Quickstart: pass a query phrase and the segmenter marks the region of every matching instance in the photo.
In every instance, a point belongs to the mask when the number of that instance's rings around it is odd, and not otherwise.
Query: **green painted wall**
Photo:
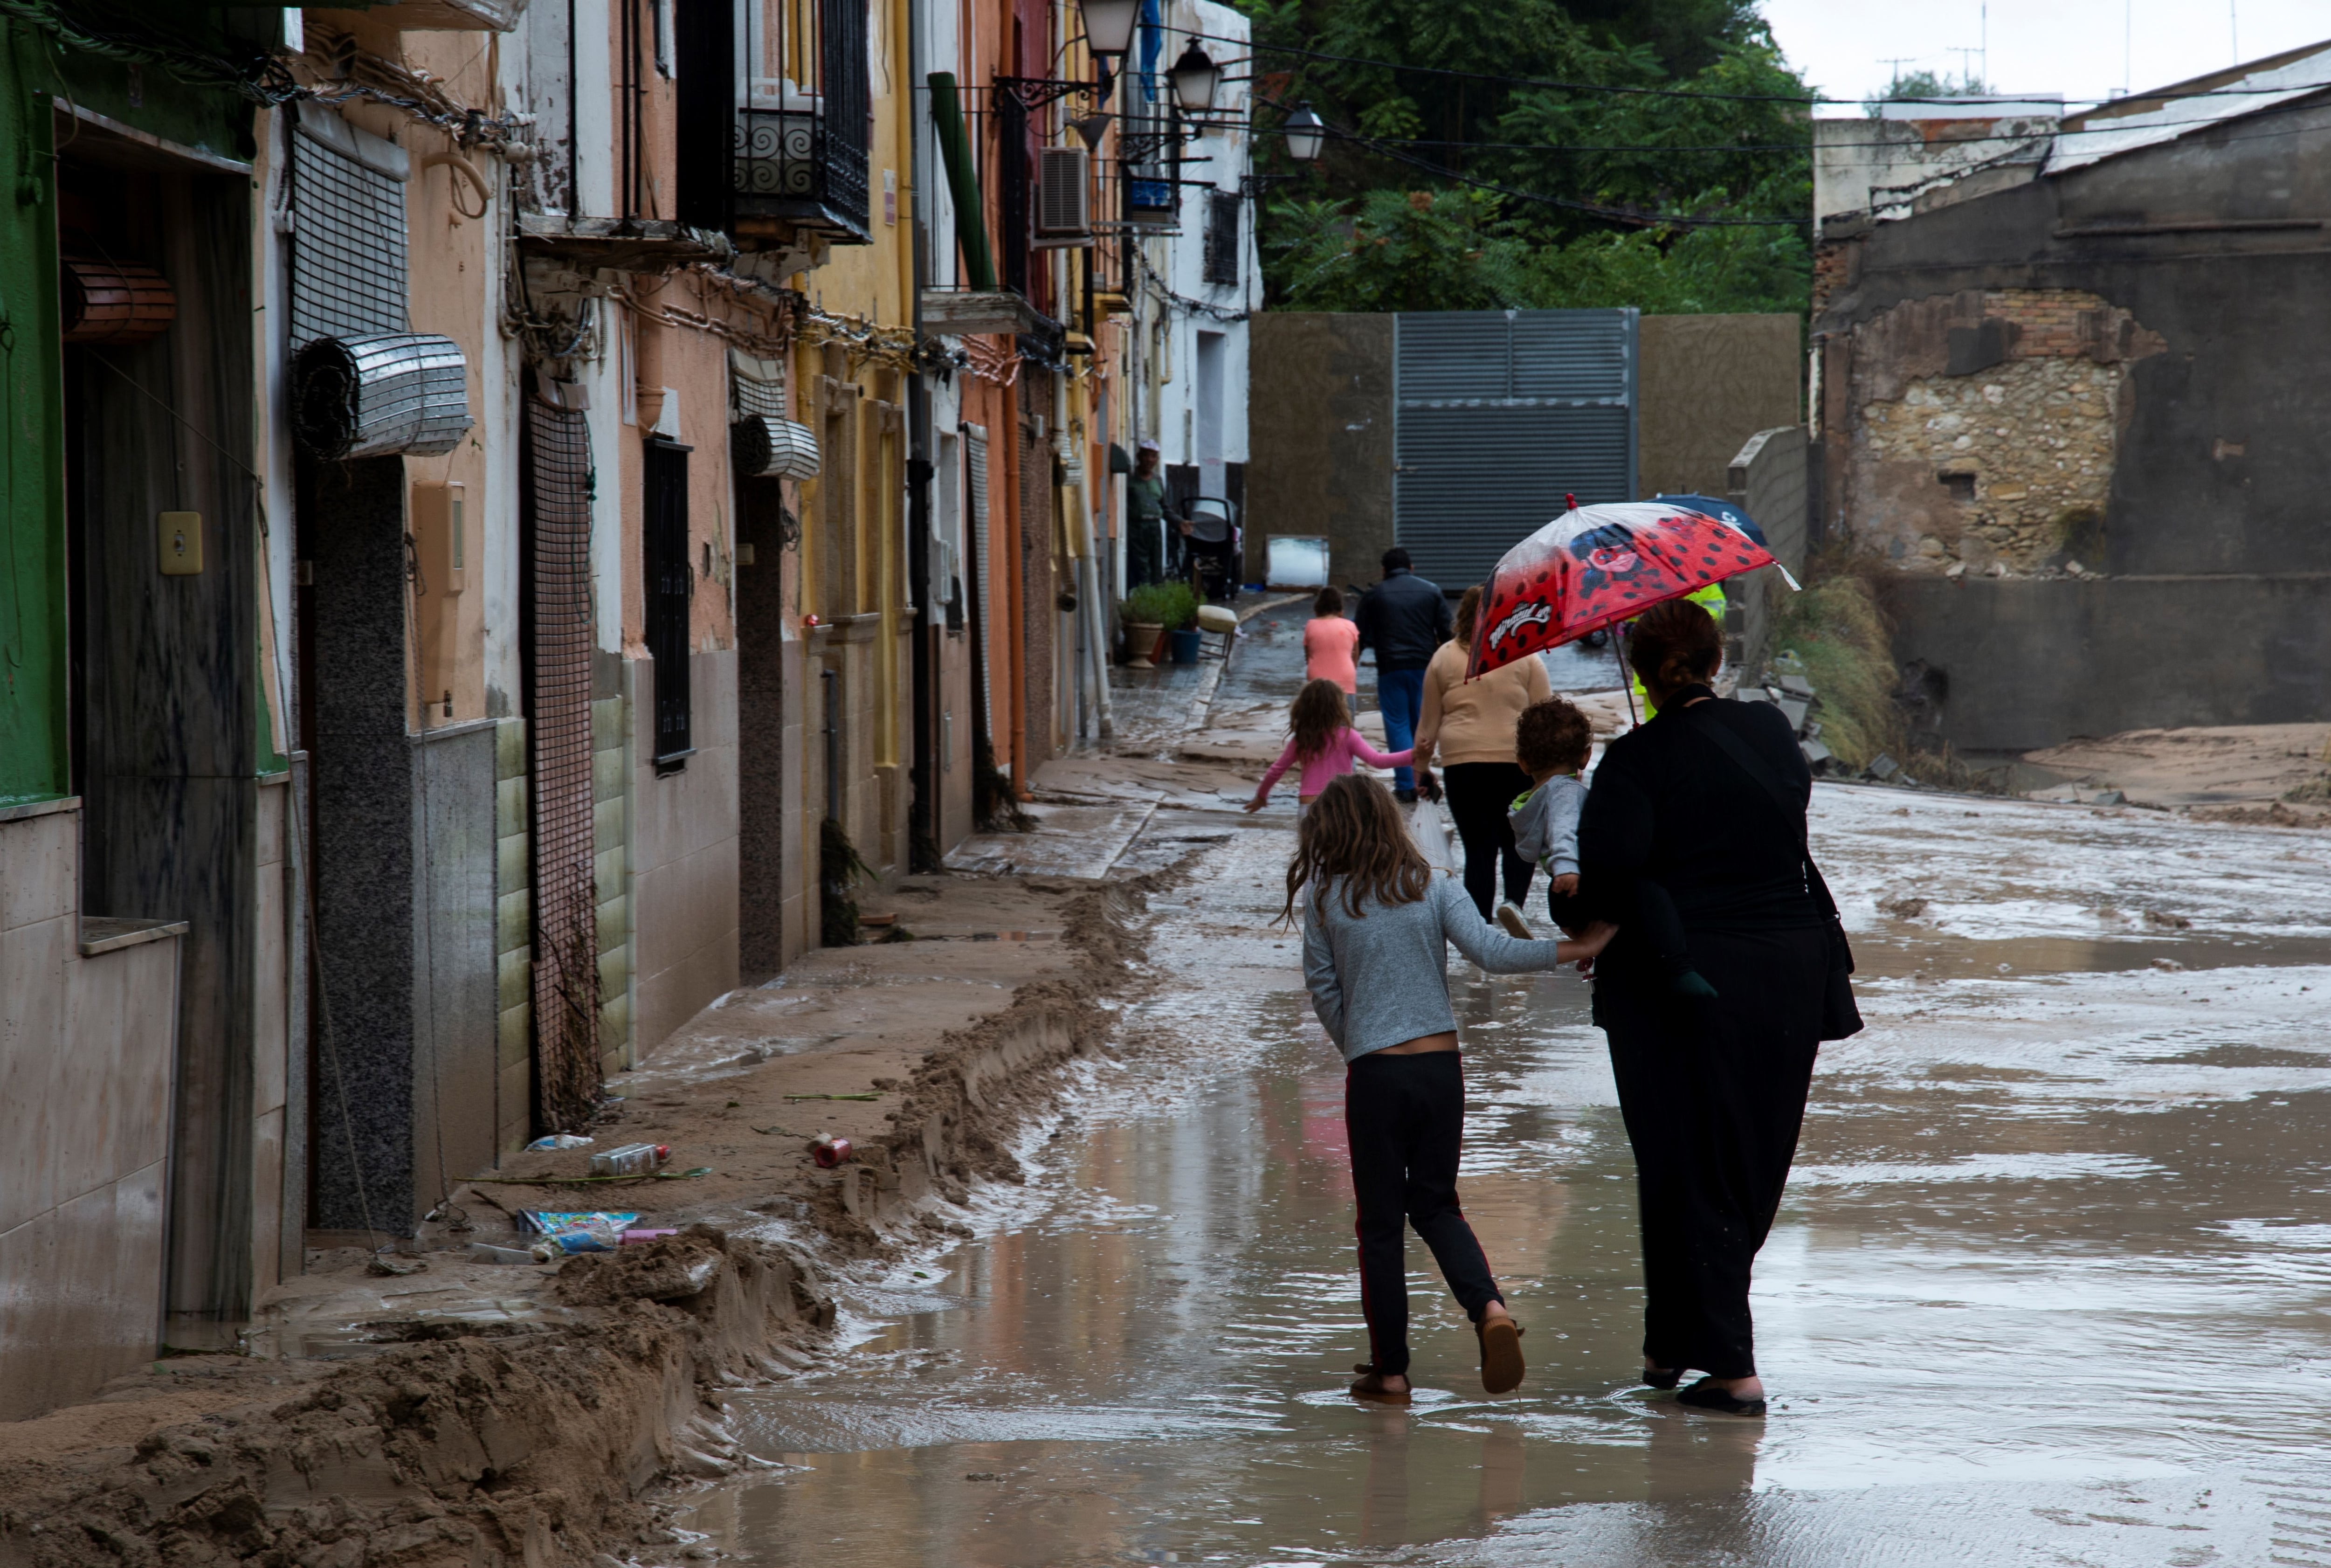
[[[16,21],[5,21],[0,43],[5,69],[0,71],[0,805],[59,797],[70,791],[67,717],[67,641],[60,362],[51,106],[44,87],[53,50],[48,40]]]

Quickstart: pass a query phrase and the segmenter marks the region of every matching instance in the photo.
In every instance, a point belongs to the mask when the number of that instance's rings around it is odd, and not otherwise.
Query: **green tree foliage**
[[[1804,83],[1786,64],[1746,0],[1245,0],[1260,41],[1348,59],[1330,62],[1261,52],[1262,93],[1283,106],[1308,100],[1337,131],[1319,166],[1280,188],[1264,214],[1261,236],[1272,302],[1293,309],[1386,310],[1634,304],[1651,311],[1799,310],[1809,294],[1810,170]],[[1670,97],[1518,85],[1516,77],[1601,87],[1657,88],[1698,96]],[[1296,173],[1279,138],[1265,135],[1257,154],[1271,172]],[[1784,227],[1659,222],[1674,217],[1791,219]],[[1465,74],[1438,75],[1346,61],[1388,61]]]
[[[1879,106],[1885,102],[1940,99],[1955,96],[1986,95],[1992,90],[1987,84],[1969,74],[1955,81],[1947,75],[1922,70],[1906,73],[1897,73],[1883,90],[1871,94],[1867,112],[1874,118],[1879,113]]]

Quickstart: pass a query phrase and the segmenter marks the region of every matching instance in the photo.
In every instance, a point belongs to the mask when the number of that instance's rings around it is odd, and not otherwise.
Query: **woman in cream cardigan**
[[[1422,717],[1415,734],[1414,765],[1422,770],[1437,751],[1442,768],[1448,811],[1464,848],[1464,885],[1485,919],[1491,918],[1502,859],[1505,900],[1520,908],[1527,897],[1534,869],[1517,851],[1507,813],[1515,801],[1529,792],[1533,782],[1518,764],[1515,745],[1517,721],[1524,708],[1550,697],[1550,684],[1541,659],[1526,657],[1470,682],[1465,677],[1482,591],[1477,585],[1465,591],[1456,613],[1453,638],[1436,651],[1424,674]]]

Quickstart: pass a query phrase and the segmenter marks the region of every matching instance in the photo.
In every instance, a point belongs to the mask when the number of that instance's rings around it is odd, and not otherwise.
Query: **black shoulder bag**
[[[1851,984],[1855,963],[1832,896],[1811,855],[1803,825],[1780,780],[1721,719],[1708,716],[1689,721],[1686,728],[1712,743],[1765,791],[1786,822],[1795,828],[1807,884],[1825,918],[1829,953],[1819,1039],[1825,1041],[1841,1040],[1860,1032],[1864,1027]],[[1677,715],[1680,717],[1692,712],[1689,708]]]

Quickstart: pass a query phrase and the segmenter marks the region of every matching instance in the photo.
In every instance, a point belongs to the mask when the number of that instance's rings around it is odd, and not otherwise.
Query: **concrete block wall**
[[[1798,423],[1802,394],[1802,319],[1795,313],[1642,316],[1639,330],[1638,494],[1724,494],[1728,466],[1742,444],[1757,432]]]
[[[289,773],[264,776],[256,794],[255,913],[252,945],[252,1222],[253,1297],[300,1270],[304,1247],[306,1117],[304,1069],[293,1079],[290,1045],[291,893],[287,841],[293,797]]]
[[[496,1148],[506,1152],[523,1146],[532,1131],[531,1012],[532,961],[531,926],[531,822],[526,721],[505,717],[496,727],[496,818],[497,1109]]]
[[[0,809],[0,1420],[20,1419],[90,1394],[109,1379],[137,1370],[156,1354],[164,1307],[166,1187],[178,1007],[179,936],[148,932],[123,946],[85,955],[80,907],[79,801],[68,800]]]
[[[593,713],[595,911],[600,986],[599,1044],[603,1070],[613,1071],[633,1065],[638,1054],[633,1032],[635,971],[632,920],[631,793],[633,748],[623,660],[604,652],[595,656]]]

